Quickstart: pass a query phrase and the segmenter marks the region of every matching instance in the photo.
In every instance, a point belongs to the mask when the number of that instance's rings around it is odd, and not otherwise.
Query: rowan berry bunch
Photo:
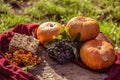
[[[10,54],[12,53],[5,53],[5,56],[10,64],[16,65],[21,67],[25,67],[30,65],[34,65],[32,66],[36,65],[41,62],[41,58],[39,57],[35,54],[31,52],[27,52],[27,53],[22,49],[18,49],[20,50],[16,50],[14,53]]]

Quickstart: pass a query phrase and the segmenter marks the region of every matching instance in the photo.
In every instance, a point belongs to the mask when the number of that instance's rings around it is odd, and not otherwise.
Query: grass
[[[30,22],[30,19],[23,15],[17,15],[11,12],[10,5],[6,4],[0,2],[0,33],[1,33],[15,26],[16,24],[21,23],[26,23]]]
[[[120,5],[119,7],[120,1],[118,0],[28,0],[28,4],[33,1],[36,1],[32,4],[30,4],[31,6],[21,6],[25,8],[21,8],[24,9],[22,13],[18,14],[16,14],[11,11],[11,7],[10,3],[13,1],[19,4],[20,3],[23,5],[24,5],[25,1],[24,3],[25,0],[8,0],[8,2],[7,3],[3,2],[7,0],[2,0],[4,1],[0,1],[0,33],[1,33],[15,26],[16,24],[21,23],[38,23],[40,24],[47,21],[56,21],[61,23],[62,24],[66,24],[72,17],[81,15],[84,16],[90,17],[95,19],[99,21],[101,31],[107,35],[109,37],[110,37],[113,42],[114,42],[116,49],[119,49],[120,45],[119,46],[120,40],[120,19]],[[1,13],[2,12],[4,13]]]

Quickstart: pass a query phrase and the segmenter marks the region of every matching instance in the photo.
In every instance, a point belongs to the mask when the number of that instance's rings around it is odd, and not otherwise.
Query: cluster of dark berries
[[[71,58],[74,58],[74,54],[73,47],[76,47],[77,45],[77,43],[69,41],[66,39],[62,39],[61,41],[57,40],[55,42],[54,46],[47,48],[48,54],[49,52],[49,56],[55,59],[60,63],[63,63],[70,62]]]

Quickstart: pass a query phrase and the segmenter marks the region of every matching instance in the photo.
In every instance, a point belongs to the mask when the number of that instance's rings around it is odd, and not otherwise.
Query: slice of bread
[[[9,47],[9,52],[12,53],[16,50],[21,49],[25,49],[23,50],[29,51],[33,53],[36,53],[37,49],[39,45],[39,41],[37,39],[32,36],[28,36],[24,34],[15,33],[10,42]]]

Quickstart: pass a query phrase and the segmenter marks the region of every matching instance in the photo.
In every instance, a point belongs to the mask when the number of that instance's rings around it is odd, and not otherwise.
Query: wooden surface
[[[45,51],[43,51],[41,52],[40,50],[40,56],[42,56],[43,62],[35,67],[34,69],[29,70],[29,72],[36,76],[41,80],[104,80],[104,79],[107,75],[108,74],[103,74],[92,72],[88,70],[82,68],[73,63],[65,64],[66,65],[61,65],[54,61],[50,58],[48,56]]]

